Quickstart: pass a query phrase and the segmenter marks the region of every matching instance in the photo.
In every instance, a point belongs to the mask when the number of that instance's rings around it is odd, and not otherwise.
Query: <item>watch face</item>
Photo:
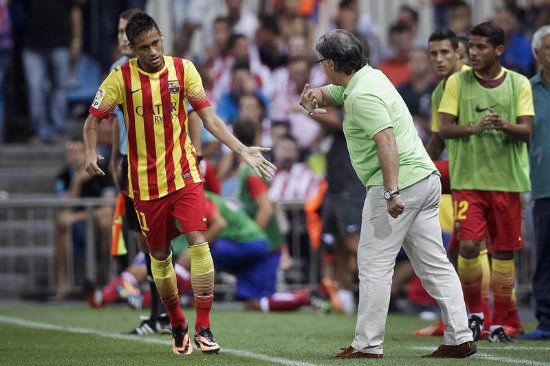
[[[391,193],[389,191],[385,191],[384,193],[384,197],[387,201],[388,200],[391,198]]]

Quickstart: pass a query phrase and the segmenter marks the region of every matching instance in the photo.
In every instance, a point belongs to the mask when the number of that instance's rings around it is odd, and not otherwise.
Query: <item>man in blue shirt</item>
[[[535,201],[533,210],[537,258],[535,274],[533,280],[533,291],[536,302],[536,316],[539,323],[536,329],[520,337],[529,340],[550,340],[550,173],[550,106],[548,102],[550,98],[550,26],[546,25],[540,28],[533,36],[532,49],[542,69],[534,76],[530,80],[532,86],[535,114],[532,125],[533,131],[529,151],[530,174],[532,189],[531,198]]]

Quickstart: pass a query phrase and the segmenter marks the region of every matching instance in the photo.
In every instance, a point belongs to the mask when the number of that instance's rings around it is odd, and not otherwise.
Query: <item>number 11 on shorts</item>
[[[147,226],[146,218],[144,213],[140,211],[136,210],[137,215],[142,231],[149,231],[149,229]]]

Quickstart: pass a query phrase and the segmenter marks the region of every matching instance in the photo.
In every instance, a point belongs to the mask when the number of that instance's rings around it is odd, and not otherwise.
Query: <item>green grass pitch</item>
[[[306,311],[290,313],[250,313],[217,305],[213,311],[211,318],[212,329],[223,351],[216,355],[203,355],[196,349],[190,357],[179,357],[171,355],[170,336],[128,336],[121,333],[137,325],[139,313],[122,306],[115,306],[95,311],[83,304],[47,305],[23,303],[0,303],[0,365],[119,365],[287,365],[300,366],[323,365],[362,365],[366,364],[389,365],[521,365],[550,366],[550,342],[536,342],[516,341],[508,345],[478,341],[478,354],[466,360],[422,360],[421,356],[436,348],[443,340],[439,337],[414,337],[412,331],[429,323],[412,317],[390,316],[387,325],[383,360],[329,360],[339,349],[350,344],[353,338],[355,316],[335,315],[321,315]],[[186,316],[191,325],[194,320],[194,311],[186,310]],[[527,323],[525,328],[530,331],[535,324]]]

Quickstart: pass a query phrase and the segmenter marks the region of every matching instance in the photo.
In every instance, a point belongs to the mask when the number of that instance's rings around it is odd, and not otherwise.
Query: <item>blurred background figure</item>
[[[4,92],[5,86],[4,82],[11,58],[11,51],[13,44],[8,6],[8,0],[0,0],[0,145],[4,140],[4,130],[5,122],[4,124],[5,104],[5,94]]]
[[[27,84],[28,100],[32,130],[31,142],[36,143],[56,141],[62,140],[67,116],[67,107],[66,92],[71,74],[71,68],[75,68],[80,55],[82,43],[82,16],[81,7],[85,0],[66,1],[62,2],[54,0],[32,0],[27,2],[27,14],[25,46],[23,56]],[[56,13],[55,17],[44,15]]]

